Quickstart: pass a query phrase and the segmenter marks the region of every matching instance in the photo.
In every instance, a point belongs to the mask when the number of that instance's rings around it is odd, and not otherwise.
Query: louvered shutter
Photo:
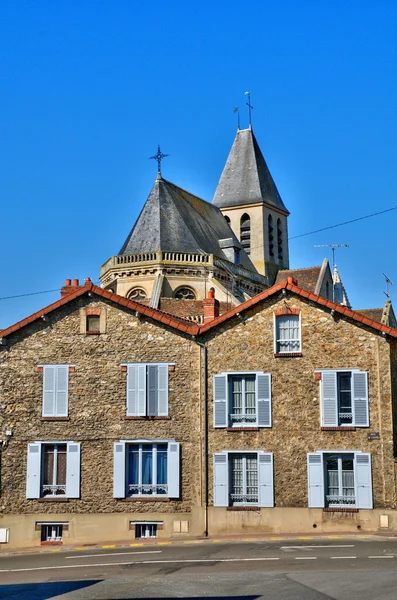
[[[271,374],[257,374],[257,422],[259,427],[271,427]]]
[[[137,365],[138,394],[137,395],[137,416],[146,416],[147,412],[146,406],[147,390],[146,364]]]
[[[158,368],[158,416],[168,416],[169,409],[168,408],[168,365],[159,365]]]
[[[123,498],[126,496],[125,481],[126,466],[125,455],[125,442],[114,443],[114,463],[113,486],[113,498]]]
[[[353,424],[358,427],[369,427],[368,395],[368,374],[365,372],[353,372],[352,375],[353,419]]]
[[[28,445],[27,470],[27,475],[26,498],[40,498],[41,474],[41,443],[32,443]]]
[[[214,455],[214,502],[214,506],[228,506],[228,467],[227,454],[219,453]]]
[[[312,453],[307,454],[308,474],[308,506],[311,508],[324,508],[324,483],[323,462],[323,458],[322,454]]]
[[[180,444],[176,442],[169,442],[168,446],[167,465],[168,491],[168,497],[173,498],[180,498]]]
[[[355,476],[356,498],[356,506],[360,509],[373,509],[372,481],[371,466],[371,455],[368,453],[355,454]]]
[[[138,412],[138,369],[137,365],[128,365],[127,370],[127,391],[126,408],[126,412],[127,416],[137,416]]]
[[[337,375],[336,371],[328,371],[322,373],[321,386],[322,416],[322,426],[338,426],[339,421],[338,416],[338,407],[337,384]]]
[[[258,454],[258,475],[259,497],[259,506],[264,507],[274,507],[274,494],[273,471],[273,456],[271,453],[267,453],[260,451]]]
[[[68,416],[68,381],[69,367],[64,365],[56,366],[56,407],[55,412],[56,416]]]
[[[227,391],[227,375],[215,375],[213,381],[214,407],[213,405],[214,415],[214,427],[217,428],[223,427],[227,427],[228,423]]]
[[[66,498],[80,498],[80,443],[68,442],[67,447],[66,479]]]
[[[43,374],[43,409],[42,414],[44,417],[51,416],[55,416],[56,404],[56,366],[45,366]]]
[[[156,416],[158,413],[158,365],[148,365],[148,376],[147,380],[148,392],[148,410],[147,414],[151,416]]]

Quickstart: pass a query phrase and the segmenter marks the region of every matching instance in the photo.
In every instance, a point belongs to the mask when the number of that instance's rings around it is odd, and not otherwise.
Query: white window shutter
[[[55,412],[56,416],[68,416],[68,387],[69,367],[64,365],[56,366],[56,407]]]
[[[126,412],[127,416],[137,416],[138,412],[138,369],[137,365],[127,365],[127,389],[126,408]]]
[[[213,392],[214,404],[213,408],[214,414],[214,427],[217,428],[223,427],[227,427],[228,423],[227,389],[227,375],[215,375],[213,379]]]
[[[147,385],[148,387],[148,409],[147,414],[151,416],[156,416],[158,413],[158,365],[148,365],[147,369],[148,369]]]
[[[353,424],[358,427],[368,427],[369,425],[368,389],[368,372],[353,372],[352,376],[353,420]]]
[[[267,453],[260,451],[258,454],[258,475],[259,497],[259,506],[264,507],[274,507],[274,494],[273,471],[273,456],[271,453]]]
[[[126,495],[125,483],[126,475],[125,442],[120,442],[118,443],[114,443],[114,463],[113,486],[113,498],[124,498]]]
[[[138,394],[137,409],[137,416],[146,416],[147,412],[146,411],[147,382],[146,371],[146,364],[137,365]]]
[[[322,419],[322,426],[338,426],[339,421],[338,414],[337,378],[337,374],[336,371],[328,371],[322,373],[321,385]]]
[[[257,374],[257,391],[257,423],[259,427],[271,427],[271,374]]]
[[[169,442],[168,447],[167,473],[168,489],[168,497],[173,498],[180,498],[180,444],[176,442]]]
[[[80,498],[80,443],[68,442],[67,447],[66,481],[66,498]]]
[[[40,498],[41,474],[41,443],[32,443],[28,445],[27,470],[27,475],[26,498]]]
[[[168,416],[168,365],[159,365],[158,368],[158,416]]]
[[[372,479],[371,466],[371,455],[368,453],[355,454],[355,476],[356,498],[356,506],[360,509],[373,509]]]
[[[323,456],[319,453],[308,453],[307,457],[308,471],[308,506],[311,508],[324,508],[324,484],[323,461]]]
[[[56,366],[44,366],[43,375],[43,409],[42,414],[44,417],[51,416],[55,416],[56,404]]]
[[[214,506],[228,506],[228,467],[227,454],[222,453],[214,454],[214,480],[213,484],[214,488]]]

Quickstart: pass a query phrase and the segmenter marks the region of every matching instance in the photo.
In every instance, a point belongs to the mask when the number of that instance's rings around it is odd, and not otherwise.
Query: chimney
[[[72,280],[70,279],[66,279],[65,284],[61,289],[61,296],[62,298],[74,292],[80,288],[79,281],[78,279],[74,279],[73,282],[73,286],[72,284]]]
[[[215,293],[212,287],[208,293],[207,298],[202,301],[203,308],[204,314],[204,324],[205,324],[219,316],[219,310],[220,306],[219,302],[215,297]]]

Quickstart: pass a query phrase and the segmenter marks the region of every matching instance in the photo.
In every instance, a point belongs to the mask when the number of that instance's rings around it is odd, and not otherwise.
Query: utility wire
[[[4,297],[0,297],[0,301],[3,300],[25,297],[30,296],[43,294],[57,292],[57,291],[61,291],[61,288],[55,288],[57,289],[48,290],[44,291],[34,292],[17,295],[10,296]],[[93,282],[92,283],[96,284],[99,282]]]

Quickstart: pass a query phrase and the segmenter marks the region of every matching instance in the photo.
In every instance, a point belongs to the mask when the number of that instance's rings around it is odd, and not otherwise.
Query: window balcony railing
[[[234,505],[258,504],[258,493],[253,493],[255,494],[231,494],[230,496],[231,504]]]
[[[136,495],[164,495],[168,494],[168,484],[159,484],[155,485],[151,484],[142,484],[138,485],[132,484],[128,486],[129,495],[133,496]]]
[[[339,418],[342,422],[342,420],[347,420],[351,421],[353,417],[353,416],[352,412],[340,412],[339,414]]]
[[[331,494],[326,496],[327,503],[329,507],[352,507],[356,505],[356,497],[353,495],[339,495]]]
[[[66,495],[66,485],[59,485],[57,484],[53,485],[49,485],[47,484],[42,486],[42,495],[45,496],[51,496]]]
[[[233,425],[234,424],[255,424],[257,420],[256,414],[231,413],[230,415],[230,419]]]

